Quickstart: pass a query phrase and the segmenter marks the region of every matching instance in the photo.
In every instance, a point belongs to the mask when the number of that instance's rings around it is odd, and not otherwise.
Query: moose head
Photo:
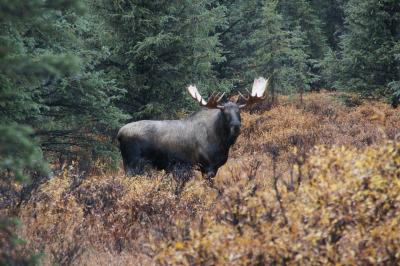
[[[240,109],[251,105],[261,101],[266,98],[266,89],[270,80],[268,78],[267,80],[262,77],[254,80],[253,86],[251,92],[248,93],[248,96],[245,96],[239,92],[239,96],[245,100],[245,103],[240,105],[236,102],[228,101],[222,104],[220,103],[226,93],[213,93],[207,101],[201,96],[196,86],[190,85],[187,89],[192,98],[196,100],[201,106],[212,109],[217,109],[221,110],[224,119],[228,125],[230,134],[228,142],[231,146],[234,143],[240,132],[241,120],[240,113]]]

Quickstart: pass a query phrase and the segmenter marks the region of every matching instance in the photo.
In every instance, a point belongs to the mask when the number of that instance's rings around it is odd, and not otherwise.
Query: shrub
[[[150,171],[144,176],[127,177],[120,173],[107,173],[100,170],[85,177],[79,175],[72,166],[40,185],[16,210],[24,226],[18,229],[19,236],[27,240],[26,248],[45,252],[44,264],[106,265],[115,264],[233,264],[237,265],[274,264],[399,264],[399,196],[400,165],[399,144],[394,137],[400,133],[400,118],[398,112],[379,102],[365,102],[358,107],[348,108],[330,99],[334,94],[314,93],[305,95],[303,104],[299,105],[280,98],[280,104],[267,111],[260,109],[253,113],[243,113],[242,133],[231,152],[229,160],[219,171],[213,188],[209,187],[198,172],[194,172],[182,190],[180,179],[162,171]]]

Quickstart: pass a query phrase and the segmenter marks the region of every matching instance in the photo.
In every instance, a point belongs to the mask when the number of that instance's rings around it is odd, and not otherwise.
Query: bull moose
[[[211,181],[220,167],[226,163],[230,148],[235,142],[240,132],[241,120],[240,109],[246,106],[265,99],[265,94],[268,81],[261,77],[254,80],[251,93],[246,97],[239,93],[246,101],[241,105],[230,101],[220,104],[224,94],[212,94],[208,101],[204,100],[195,86],[190,85],[187,89],[192,98],[205,108],[181,120],[169,120],[157,121],[145,120],[129,123],[120,129],[117,136],[120,146],[125,173],[130,175],[144,163],[148,163],[158,169],[167,169],[178,164],[187,164],[191,166],[198,166],[203,175]]]

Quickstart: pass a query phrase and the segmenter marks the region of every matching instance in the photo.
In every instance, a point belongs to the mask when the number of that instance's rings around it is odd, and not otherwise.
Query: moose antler
[[[218,94],[212,93],[207,103],[205,100],[204,100],[198,91],[197,87],[192,85],[190,85],[187,89],[192,98],[196,100],[200,105],[208,108],[214,108],[223,109],[223,105],[219,105],[219,103],[222,99],[225,93],[216,93]]]
[[[249,96],[247,97],[243,96],[239,91],[240,96],[245,99],[246,103],[242,105],[239,106],[239,108],[243,108],[244,107],[261,101],[265,99],[266,97],[266,89],[268,85],[269,81],[269,79],[267,79],[267,80],[262,77],[259,78],[254,80],[254,81],[251,93],[249,91]]]

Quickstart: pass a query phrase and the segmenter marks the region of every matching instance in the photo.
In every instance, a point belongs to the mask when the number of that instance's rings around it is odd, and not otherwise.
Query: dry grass
[[[333,94],[307,94],[301,107],[282,98],[281,104],[268,111],[243,114],[243,131],[231,153],[229,161],[218,173],[214,188],[210,188],[197,172],[180,194],[176,193],[180,181],[163,172],[149,172],[147,176],[126,177],[120,173],[97,175],[82,178],[71,170],[53,178],[39,187],[30,200],[21,204],[18,214],[24,225],[19,231],[20,236],[27,240],[26,248],[45,252],[44,264],[77,265],[148,265],[155,264],[170,265],[181,264],[226,265],[301,264],[400,264],[400,145],[393,140],[400,131],[400,113],[379,102],[368,102],[353,108],[344,107],[332,99]]]

